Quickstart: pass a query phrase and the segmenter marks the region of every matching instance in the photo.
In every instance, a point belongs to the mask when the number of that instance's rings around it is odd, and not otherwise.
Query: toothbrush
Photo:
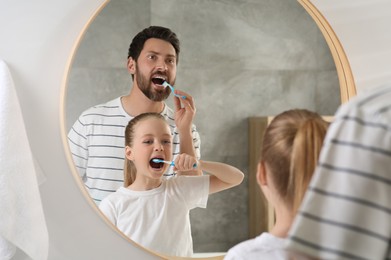
[[[177,94],[175,94],[174,89],[174,87],[170,85],[170,84],[165,81],[164,81],[162,85],[165,87],[166,87],[168,86],[171,90],[174,95],[174,96],[184,99],[186,99],[186,96],[182,96]]]
[[[174,161],[167,161],[159,159],[155,159],[157,158],[151,160],[156,163],[165,163],[170,165],[171,166],[175,166],[175,165]],[[197,167],[197,163],[194,163],[193,168],[196,168]]]

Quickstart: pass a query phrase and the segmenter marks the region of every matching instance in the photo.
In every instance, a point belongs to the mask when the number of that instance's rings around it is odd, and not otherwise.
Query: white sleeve
[[[117,224],[117,215],[116,210],[114,204],[110,201],[109,197],[104,198],[99,205],[99,208],[106,217],[115,225]]]
[[[210,175],[204,175],[202,176],[182,176],[174,177],[180,191],[181,195],[185,201],[189,209],[192,209],[196,207],[206,208],[209,194],[209,183]]]

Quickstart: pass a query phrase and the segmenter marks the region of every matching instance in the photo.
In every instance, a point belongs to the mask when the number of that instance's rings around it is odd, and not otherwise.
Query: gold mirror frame
[[[60,127],[63,145],[65,151],[66,159],[70,168],[77,185],[88,203],[93,209],[104,221],[108,225],[123,238],[135,246],[141,248],[152,255],[156,256],[162,259],[169,259],[168,257],[162,255],[143,247],[129,238],[120,231],[114,224],[109,221],[106,217],[99,209],[94,202],[85,188],[84,184],[81,180],[73,161],[68,142],[67,137],[66,127],[65,123],[66,113],[65,107],[67,95],[67,87],[70,69],[74,59],[76,53],[82,39],[88,28],[97,16],[111,0],[104,0],[104,2],[93,12],[85,25],[84,25],[75,42],[70,53],[66,66],[61,90],[60,107]],[[169,258],[172,259],[177,259],[175,258]]]
[[[339,80],[340,87],[341,103],[344,103],[356,95],[356,89],[353,76],[350,65],[345,52],[337,36],[329,23],[316,7],[312,4],[310,0],[297,0],[314,20],[322,33],[329,47],[334,60]],[[67,161],[77,184],[90,205],[103,220],[126,240],[135,245],[142,248],[153,255],[166,259],[167,257],[156,253],[136,243],[120,232],[100,211],[89,195],[81,181],[73,162],[69,149],[65,123],[65,113],[66,89],[69,72],[77,49],[87,29],[91,23],[107,4],[111,0],[106,0],[92,15],[81,31],[73,47],[66,65],[61,93],[60,104],[60,128],[62,139]],[[274,215],[271,208],[265,201],[257,186],[255,176],[257,171],[250,164],[249,173],[249,215],[250,237],[263,231],[268,230],[273,224]],[[205,258],[196,258],[199,259],[207,259],[211,260],[223,259],[224,255]],[[269,217],[264,221],[260,222],[259,217],[261,213]],[[255,150],[249,154],[254,158],[258,158],[258,152]],[[187,258],[170,256],[169,259],[195,259],[193,258]]]
[[[310,0],[298,0],[298,1],[314,20],[322,33],[330,49],[333,58],[335,63],[340,85],[341,103],[344,103],[356,95],[356,88],[351,68],[345,52],[336,34],[329,23],[316,7],[312,4]]]

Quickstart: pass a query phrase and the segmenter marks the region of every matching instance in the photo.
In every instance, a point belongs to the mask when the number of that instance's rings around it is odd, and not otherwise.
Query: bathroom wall
[[[111,0],[89,27],[76,53],[68,81],[66,111],[67,127],[71,126],[81,112],[88,107],[128,93],[131,85],[131,79],[126,70],[127,49],[133,36],[142,29],[150,25],[161,25],[171,28],[181,39],[181,48],[176,87],[193,95],[197,107],[196,124],[202,139],[201,151],[203,159],[220,161],[232,164],[248,174],[248,164],[247,117],[262,116],[274,115],[290,108],[307,108],[325,115],[333,115],[340,102],[339,85],[334,63],[325,40],[314,22],[298,2],[282,0],[196,0]],[[195,252],[214,252],[225,251],[235,244],[248,238],[247,177],[240,186],[211,196],[208,203],[208,209],[194,209],[191,216]]]

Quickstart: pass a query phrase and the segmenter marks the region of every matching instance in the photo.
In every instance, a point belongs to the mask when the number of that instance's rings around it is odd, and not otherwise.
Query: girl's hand
[[[198,162],[196,158],[187,154],[183,154],[185,153],[178,155],[175,161],[174,171],[191,171],[195,169],[194,166],[198,167]]]

